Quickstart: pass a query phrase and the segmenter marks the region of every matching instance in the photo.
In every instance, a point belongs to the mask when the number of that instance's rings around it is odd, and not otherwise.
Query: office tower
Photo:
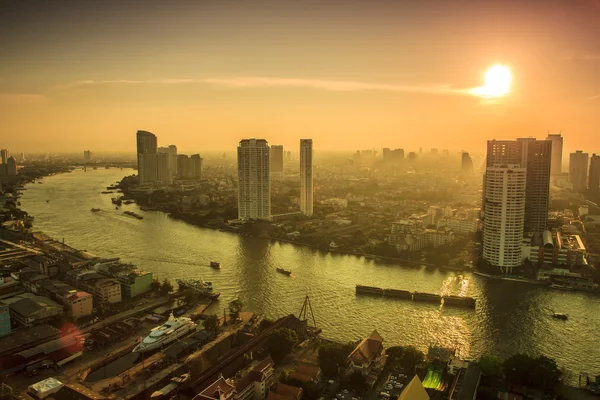
[[[21,152],[20,159],[21,162],[24,162],[25,161],[25,157],[24,152]]]
[[[284,151],[282,145],[271,145],[270,148],[270,167],[271,177],[281,177],[283,174],[283,157]]]
[[[301,211],[305,216],[313,216],[313,149],[312,145],[313,145],[312,139],[300,139],[300,146],[300,203]]]
[[[140,170],[141,166],[141,154],[157,154],[157,139],[155,135],[149,132],[141,130],[138,130],[136,136],[137,140],[138,170]],[[141,171],[138,171],[140,174],[141,176]]]
[[[569,182],[571,183],[573,191],[578,192],[584,192],[587,187],[588,159],[588,153],[583,153],[580,149],[575,152],[570,154],[569,171]]]
[[[552,143],[551,169],[551,176],[561,175],[562,171],[562,162],[563,142],[563,138],[561,134],[548,134],[547,139],[545,140],[550,140]]]
[[[85,150],[84,153],[84,161],[88,162],[91,161],[92,157],[92,152],[89,150]]]
[[[468,152],[463,152],[462,155],[461,167],[461,171],[464,173],[472,173],[473,171],[473,162]]]
[[[524,230],[526,199],[527,169],[517,164],[495,164],[486,168],[484,199],[485,206],[484,215],[483,248],[483,257],[490,265],[500,268],[503,273],[511,273],[513,268],[520,266],[522,262],[521,255]]]
[[[201,158],[199,154],[195,154],[190,157],[191,166],[190,164],[191,175],[193,179],[201,179],[202,158]]]
[[[537,140],[533,138],[520,138],[515,141],[505,140],[498,141],[494,140],[488,141],[487,150],[486,167],[505,164],[512,165],[518,165],[527,169],[527,183],[525,232],[542,234],[547,228],[547,218],[549,201],[551,156],[552,142],[547,140]]]
[[[17,166],[16,159],[12,156],[7,159],[6,167],[7,175],[9,176],[13,176],[17,175]]]
[[[270,191],[270,164],[269,160],[270,154],[268,143],[265,139],[253,139],[244,139],[239,142],[238,151],[238,215],[239,219],[270,219],[271,206]]]
[[[0,151],[1,163],[3,164],[7,164],[8,158],[10,157],[10,153],[8,149],[3,149],[1,150]]]
[[[177,175],[179,179],[190,179],[192,178],[192,174],[191,163],[190,159],[187,155],[181,154],[177,156],[177,167],[178,175]]]
[[[437,155],[438,153],[438,149],[436,148],[432,148],[430,152],[431,152],[431,155]]]
[[[590,193],[596,195],[600,194],[600,155],[593,154],[590,160],[589,175],[589,179],[588,186]]]
[[[138,173],[140,180],[140,184],[152,183],[156,182],[158,177],[157,174],[158,171],[156,154],[140,153],[138,156],[138,161],[139,165],[138,169]]]
[[[163,153],[168,155],[168,164],[170,173],[172,178],[174,178],[177,174],[177,148],[175,145],[171,145],[167,147],[159,147],[157,151],[159,152],[157,153]]]

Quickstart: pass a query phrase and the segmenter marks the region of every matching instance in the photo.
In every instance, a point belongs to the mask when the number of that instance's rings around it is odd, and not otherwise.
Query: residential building
[[[193,400],[235,400],[235,386],[229,382],[221,376],[221,377],[212,384],[205,389],[194,397],[193,396]]]
[[[122,301],[121,290],[121,285],[116,279],[108,278],[104,275],[91,270],[78,269],[67,272],[67,279],[77,287],[90,293],[91,293],[96,304],[109,303],[118,303]]]
[[[283,168],[284,150],[282,145],[271,145],[270,148],[270,169],[271,177],[280,178],[283,174]]]
[[[554,176],[560,175],[562,172],[562,162],[563,142],[563,138],[561,134],[548,134],[547,139],[552,142],[551,169],[551,175]]]
[[[192,179],[195,179],[200,180],[202,176],[201,172],[202,168],[202,163],[203,159],[201,158],[199,154],[195,154],[190,157],[191,167],[191,173]]]
[[[313,144],[312,139],[300,139],[300,208],[302,213],[307,216],[313,216],[313,204],[314,200],[313,195],[313,190],[314,186],[313,181]]]
[[[462,153],[461,162],[461,170],[464,174],[465,173],[469,174],[473,172],[473,162],[468,152],[464,152]]]
[[[276,387],[274,391],[269,392],[269,396],[267,398],[271,397],[271,393],[274,393],[278,395],[277,400],[301,400],[302,396],[303,396],[303,392],[302,388],[282,383],[283,382],[278,382]]]
[[[571,183],[573,191],[581,193],[585,191],[587,187],[588,160],[589,156],[588,153],[583,153],[580,149],[575,152],[570,154],[569,173],[569,182]]]
[[[75,319],[86,316],[91,315],[93,310],[93,297],[90,293],[76,289],[67,283],[55,280],[45,280],[38,283],[38,293],[51,298],[64,306],[67,314]]]
[[[85,150],[84,153],[84,161],[88,162],[91,161],[93,155],[91,151],[89,150]]]
[[[11,157],[8,158],[6,165],[6,175],[9,176],[16,176],[17,174],[17,163],[15,158],[11,156]]]
[[[1,149],[0,152],[1,164],[7,164],[8,158],[10,157],[10,153],[8,149]]]
[[[177,175],[179,179],[191,179],[193,175],[190,158],[187,155],[181,154],[177,156]]]
[[[456,235],[466,235],[474,233],[479,230],[479,219],[463,218],[451,218],[449,219],[443,219],[438,222],[437,225],[438,228],[443,227],[448,227]]]
[[[28,327],[44,323],[64,313],[63,307],[47,297],[39,296],[29,293],[24,293],[7,299],[3,299],[2,302],[9,305],[11,319],[20,325]]]
[[[124,298],[129,299],[134,298],[146,292],[150,291],[153,278],[152,272],[145,272],[134,269],[127,272],[126,271],[117,273],[112,276],[121,284],[121,293]]]
[[[0,301],[0,337],[6,336],[10,334],[11,332],[10,309],[9,304],[5,304]]]
[[[168,154],[168,167],[171,178],[172,179],[177,176],[177,148],[175,145],[171,145],[167,147],[158,147],[158,153]]]
[[[596,195],[600,194],[600,155],[592,154],[590,159],[589,176],[588,186],[590,193]]]
[[[270,156],[270,152],[268,142],[263,139],[253,139],[241,139],[238,148],[238,218],[243,220],[252,219],[270,219],[271,211]]]
[[[156,175],[156,179],[158,183],[165,184],[171,184],[173,176],[170,169],[171,161],[171,156],[167,153],[159,153],[154,156],[157,158],[156,165],[157,170]]]
[[[140,178],[140,184],[154,183],[158,181],[158,161],[157,154],[138,154],[138,161],[139,165],[138,174]]]
[[[350,354],[347,359],[347,363],[348,369],[347,374],[349,375],[356,371],[360,372],[366,377],[367,383],[371,386],[374,384],[377,378],[374,372],[381,369],[385,361],[383,339],[375,329],[370,335],[362,340]]]
[[[547,218],[549,202],[551,156],[552,142],[548,140],[537,140],[533,138],[520,138],[515,141],[505,140],[498,141],[494,140],[488,141],[486,167],[491,167],[497,165],[517,165],[527,170],[524,232],[532,234],[541,234],[547,227]],[[484,191],[486,186],[484,183]]]
[[[141,154],[157,154],[157,137],[149,131],[138,130],[136,134],[137,145],[138,165],[138,173],[142,176]]]
[[[521,266],[521,246],[523,239],[525,216],[527,169],[518,165],[507,165],[487,166],[486,172],[484,199],[483,258],[493,266],[498,267],[504,272],[509,273],[516,267]]]
[[[290,379],[293,379],[305,383],[312,383],[316,384],[320,381],[322,376],[322,372],[319,366],[305,363],[300,363],[289,375]]]

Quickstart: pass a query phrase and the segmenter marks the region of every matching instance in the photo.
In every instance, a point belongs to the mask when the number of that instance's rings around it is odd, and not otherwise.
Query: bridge
[[[72,163],[71,165],[76,168],[88,169],[92,169],[94,168],[99,169],[104,168],[108,169],[109,168],[132,168],[137,169],[137,161],[127,161],[115,162],[107,161],[105,162],[97,162],[93,163],[89,162],[80,162]]]

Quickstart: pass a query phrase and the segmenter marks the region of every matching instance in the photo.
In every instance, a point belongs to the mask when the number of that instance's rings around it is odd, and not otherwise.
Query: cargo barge
[[[441,303],[441,301],[442,297],[440,295],[427,293],[414,292],[413,295],[413,300],[418,301],[434,302]]]
[[[407,299],[412,299],[412,293],[406,290],[392,289],[383,289],[383,292],[384,296],[389,297]]]
[[[359,294],[377,295],[382,296],[384,292],[383,289],[375,287],[366,286],[360,285],[356,285],[356,293]]]
[[[476,299],[470,297],[454,296],[450,295],[452,296],[443,296],[444,304],[445,305],[463,307],[475,308],[476,303]]]

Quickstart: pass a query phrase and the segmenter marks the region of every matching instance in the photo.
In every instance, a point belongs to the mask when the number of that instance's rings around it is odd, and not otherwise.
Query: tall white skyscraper
[[[493,266],[498,267],[505,273],[511,273],[514,268],[522,264],[521,256],[525,219],[527,169],[517,164],[494,164],[486,168],[484,199],[485,207],[484,211],[483,258]]]
[[[238,219],[270,219],[271,215],[270,180],[270,151],[267,140],[255,138],[241,140],[238,147]]]
[[[548,134],[547,139],[545,140],[550,140],[552,142],[551,159],[551,175],[554,176],[561,174],[562,170],[562,162],[563,142],[563,138],[561,134]]]
[[[301,139],[300,142],[300,200],[300,208],[302,213],[307,216],[313,216],[313,145],[312,139]]]
[[[175,145],[171,145],[167,147],[159,147],[158,149],[158,153],[163,153],[168,154],[168,165],[172,179],[173,178],[177,175],[177,148]]]
[[[10,157],[10,153],[8,149],[3,149],[1,150],[0,151],[1,163],[3,164],[7,164],[8,158]]]

